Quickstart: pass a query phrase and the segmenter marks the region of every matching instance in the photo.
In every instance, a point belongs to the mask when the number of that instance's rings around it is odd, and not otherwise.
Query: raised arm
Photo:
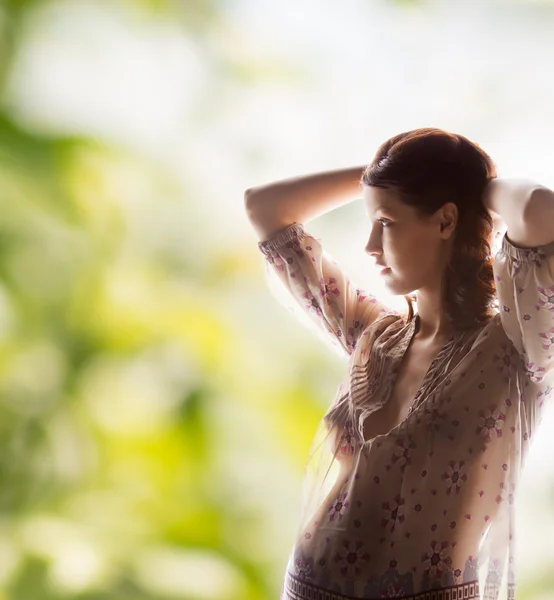
[[[246,210],[251,223],[261,241],[257,244],[265,257],[266,272],[270,288],[279,301],[301,320],[307,324],[314,325],[325,338],[347,355],[352,355],[365,328],[388,313],[397,313],[386,306],[374,296],[355,284],[341,269],[335,260],[326,252],[320,239],[305,230],[304,223],[322,214],[353,200],[360,191],[360,182],[364,166],[289,179],[249,190],[245,194]]]
[[[295,222],[304,224],[334,209],[351,202],[362,195],[360,182],[365,166],[360,166],[321,172],[281,180],[246,190],[244,196],[246,213],[260,240],[266,240],[285,227]]]

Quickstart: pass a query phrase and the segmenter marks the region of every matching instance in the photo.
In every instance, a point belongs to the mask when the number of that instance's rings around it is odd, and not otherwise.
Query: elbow
[[[534,225],[542,223],[546,223],[550,224],[550,228],[553,229],[552,225],[554,222],[554,191],[544,186],[536,186],[531,193],[526,208],[525,221]]]
[[[256,188],[250,188],[244,192],[244,208],[247,218],[257,231],[258,235],[261,236],[260,239],[264,239],[269,236],[267,230],[267,223],[270,223],[270,228],[274,226],[273,223],[274,218],[273,213],[270,209],[270,204],[264,201],[262,203],[260,194],[257,192]]]
[[[543,186],[536,186],[531,192],[527,206],[527,211],[526,218],[538,221],[543,219],[550,220],[550,223],[554,215],[554,191],[547,187]]]
[[[244,193],[244,206],[248,214],[252,210],[254,202],[254,198],[258,197],[257,188],[248,188]]]
[[[245,211],[249,218],[253,216],[255,212],[255,204],[260,205],[255,200],[256,197],[255,188],[250,188],[244,192],[244,207]]]
[[[276,207],[276,202],[272,201],[273,197],[265,188],[256,187],[247,189],[244,193],[244,206],[248,215],[263,215],[264,217],[267,215],[273,215]]]
[[[244,195],[245,203],[248,203],[253,198],[260,195],[260,187],[253,187],[245,190]]]
[[[554,191],[544,186],[538,186],[533,189],[525,208],[524,225],[529,234],[528,245],[535,247],[553,242],[554,240]]]

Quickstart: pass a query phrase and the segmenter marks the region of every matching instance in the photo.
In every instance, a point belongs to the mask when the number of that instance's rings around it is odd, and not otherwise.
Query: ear
[[[457,222],[458,216],[458,208],[453,202],[449,202],[441,207],[439,215],[440,215],[440,232],[443,233],[445,238],[449,238],[452,234],[455,228]]]

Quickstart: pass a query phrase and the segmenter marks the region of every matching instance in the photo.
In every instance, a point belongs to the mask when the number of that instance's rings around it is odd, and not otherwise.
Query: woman
[[[310,175],[247,190],[245,197],[247,214],[259,237],[270,284],[279,286],[291,311],[302,314],[348,358],[348,372],[317,429],[306,465],[299,530],[286,569],[281,599],[328,598],[514,599],[515,595],[515,530],[514,499],[522,466],[546,402],[551,401],[554,372],[554,192],[529,180],[498,180],[493,160],[476,144],[461,136],[430,127],[402,133],[382,144],[369,166]],[[408,314],[400,314],[351,281],[304,226],[306,222],[359,196],[360,182],[370,226],[366,252],[374,259],[391,294],[403,294],[408,302]],[[491,256],[492,212],[508,226],[495,259]]]

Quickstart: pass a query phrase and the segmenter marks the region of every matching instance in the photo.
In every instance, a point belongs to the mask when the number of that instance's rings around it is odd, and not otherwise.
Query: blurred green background
[[[552,148],[554,77],[552,72],[554,9],[552,2],[382,2],[183,0],[2,1],[0,11],[0,600],[276,600],[295,532],[304,463],[316,426],[344,373],[347,361],[287,314],[267,289],[258,243],[243,210],[244,189],[284,177],[369,162],[379,143],[402,130],[436,125],[478,140],[497,162],[500,176],[527,176],[553,186]],[[553,416],[537,437],[520,496],[520,600],[554,598],[554,473]],[[346,270],[374,290],[362,252],[365,233],[361,207],[354,202],[309,224]]]

